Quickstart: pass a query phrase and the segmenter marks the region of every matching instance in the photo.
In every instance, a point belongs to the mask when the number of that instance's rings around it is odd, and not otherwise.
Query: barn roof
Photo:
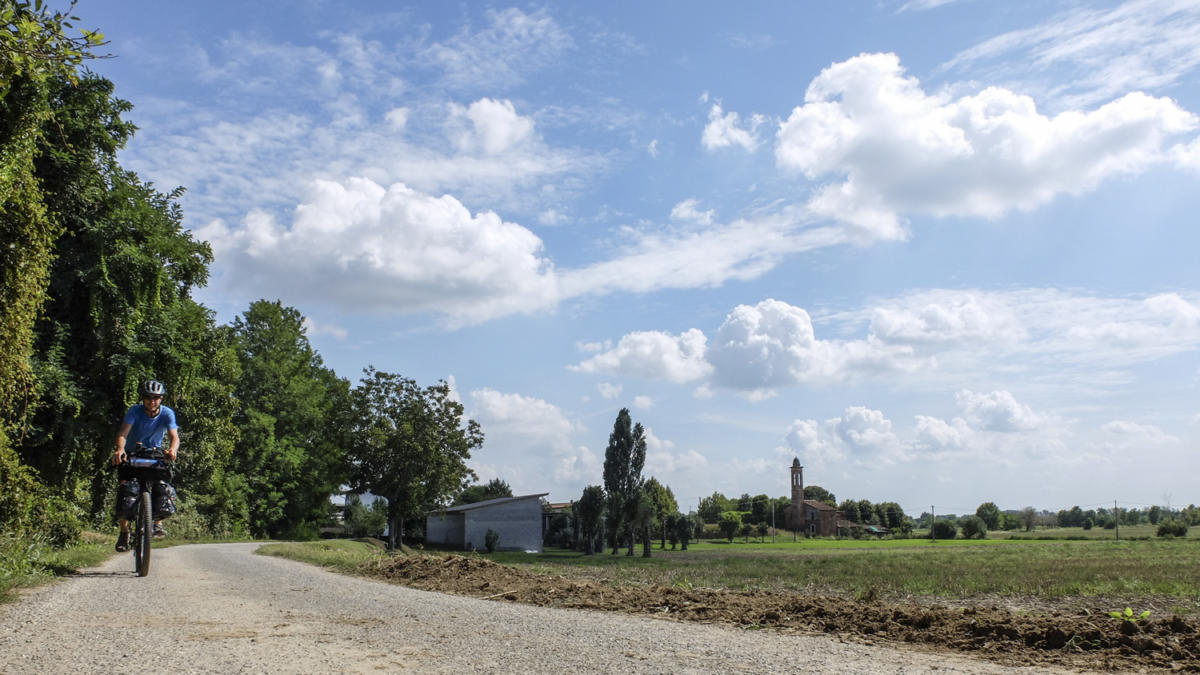
[[[512,502],[531,499],[538,499],[547,495],[550,493],[540,493],[527,495],[508,497],[504,497],[478,502],[429,511],[432,513],[459,513],[477,509],[490,507]]]

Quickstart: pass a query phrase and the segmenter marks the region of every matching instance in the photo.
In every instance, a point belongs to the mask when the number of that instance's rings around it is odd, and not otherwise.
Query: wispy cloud
[[[1018,83],[1024,88],[1057,100],[1062,107],[1076,107],[1109,100],[1130,91],[1158,91],[1180,85],[1200,64],[1200,4],[1172,0],[1131,0],[1109,8],[1079,7],[1057,14],[1041,24],[996,36],[963,51],[942,66],[946,69],[969,70],[989,79]]]

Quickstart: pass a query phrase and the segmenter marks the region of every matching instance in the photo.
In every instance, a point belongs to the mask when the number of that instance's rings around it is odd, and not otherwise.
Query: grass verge
[[[286,558],[319,566],[343,573],[357,573],[364,564],[374,562],[386,555],[385,547],[381,541],[373,539],[358,539],[354,540],[326,540],[307,542],[290,542],[266,544],[258,548],[256,552],[261,555]]]
[[[111,537],[92,532],[84,532],[79,542],[67,548],[56,549],[36,539],[27,539],[8,536],[0,537],[0,602],[11,602],[17,598],[17,590],[47,583],[57,577],[75,572],[81,568],[100,564],[112,554],[113,541]]]
[[[74,545],[60,549],[53,548],[36,537],[31,539],[0,535],[0,603],[15,601],[19,589],[33,587],[48,583],[59,577],[73,574],[83,568],[99,565],[114,555],[130,555],[114,553],[116,533],[103,533],[85,530]],[[188,538],[170,536],[165,539],[152,542],[155,549],[187,544],[247,541],[247,539],[210,537]]]

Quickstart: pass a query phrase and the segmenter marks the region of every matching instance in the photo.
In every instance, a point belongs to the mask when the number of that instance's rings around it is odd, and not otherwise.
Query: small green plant
[[[1110,617],[1133,623],[1149,619],[1151,612],[1147,609],[1136,616],[1130,607],[1126,607],[1123,612],[1119,610],[1112,611],[1109,613]]]
[[[488,529],[485,535],[485,547],[488,553],[494,553],[500,538],[500,534],[491,529]]]
[[[686,576],[677,579],[673,582],[672,586],[683,590],[692,590],[694,587],[691,581],[690,582]]]

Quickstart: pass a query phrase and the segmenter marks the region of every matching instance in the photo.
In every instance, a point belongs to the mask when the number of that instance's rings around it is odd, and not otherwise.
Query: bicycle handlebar
[[[135,448],[126,452],[121,464],[138,468],[156,468],[162,466],[173,466],[173,461],[168,459],[161,447],[148,448],[138,444]]]

